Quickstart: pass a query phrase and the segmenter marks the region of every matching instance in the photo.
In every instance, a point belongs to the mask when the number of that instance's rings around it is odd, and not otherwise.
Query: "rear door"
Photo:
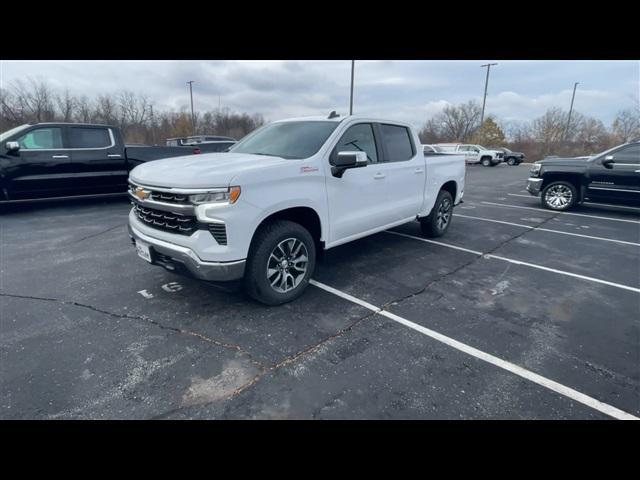
[[[69,139],[71,147],[73,168],[75,173],[75,186],[81,193],[107,193],[121,190],[126,187],[128,174],[124,152],[121,146],[116,143],[114,134],[111,128],[103,126],[69,126]]]
[[[623,201],[640,202],[640,144],[626,145],[591,162],[589,169],[590,178],[587,195],[591,198],[598,198],[603,200],[612,199]],[[602,163],[609,159],[613,160],[607,167]]]
[[[417,215],[423,203],[426,173],[424,153],[416,148],[410,129],[404,126],[392,124],[381,124],[376,126],[379,130],[384,154],[383,159],[386,177],[385,188],[386,201],[384,207],[389,213],[389,223],[407,219]]]
[[[7,154],[3,160],[3,173],[10,199],[20,199],[62,196],[68,195],[71,191],[73,186],[73,175],[70,155],[70,151],[66,148],[65,129],[61,126],[43,126],[34,127],[15,139],[21,147],[17,152]]]

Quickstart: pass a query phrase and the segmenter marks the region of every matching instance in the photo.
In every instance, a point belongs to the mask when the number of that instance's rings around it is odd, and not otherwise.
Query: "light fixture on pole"
[[[482,109],[480,124],[482,126],[484,120],[484,116],[486,100],[487,93],[490,68],[492,66],[498,65],[498,63],[491,63],[480,66],[483,67],[481,68],[487,67],[487,71],[486,75],[485,86],[483,102]]]
[[[189,84],[190,91],[191,107],[192,127],[192,134],[194,135],[196,134],[195,129],[195,119],[193,103],[193,98],[192,85],[195,81],[188,81],[187,84]]]

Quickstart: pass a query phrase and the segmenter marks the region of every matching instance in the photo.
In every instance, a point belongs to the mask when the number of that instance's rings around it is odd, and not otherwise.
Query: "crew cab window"
[[[633,145],[622,148],[613,154],[615,161],[619,163],[636,164],[640,164],[640,145]]]
[[[411,159],[414,155],[414,149],[409,130],[405,127],[394,125],[382,124],[380,126],[389,157],[386,161],[405,161]]]
[[[26,150],[49,149],[59,149],[63,148],[62,133],[61,128],[54,127],[50,128],[40,128],[32,130],[21,137],[17,139],[21,149]]]
[[[466,146],[463,146],[459,147],[458,151],[464,152],[469,151],[470,151],[470,147]]]
[[[371,124],[358,124],[348,128],[341,138],[337,145],[335,150],[336,152],[349,151],[362,151],[366,152],[369,163],[378,163],[378,156],[374,136],[373,129]]]
[[[71,148],[103,148],[111,145],[111,139],[107,128],[88,128],[72,127],[70,130],[70,140]]]

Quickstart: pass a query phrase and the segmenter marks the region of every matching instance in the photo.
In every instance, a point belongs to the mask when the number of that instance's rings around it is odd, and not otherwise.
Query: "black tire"
[[[554,181],[545,186],[541,193],[541,203],[544,208],[556,211],[563,211],[572,208],[578,201],[577,189],[571,182],[565,181]]]
[[[450,193],[445,190],[441,190],[439,193],[433,208],[429,216],[420,219],[421,229],[422,232],[425,236],[433,238],[442,236],[450,226],[452,218],[453,203],[453,199]],[[446,222],[439,221],[439,212],[441,217],[446,216]]]
[[[480,163],[485,167],[493,166],[492,163],[492,162],[490,157],[483,157]]]
[[[260,227],[254,236],[247,260],[244,277],[244,285],[246,293],[254,299],[267,305],[278,305],[289,302],[299,297],[307,287],[315,268],[316,258],[316,249],[314,240],[310,233],[300,224],[285,220],[275,220]],[[302,243],[307,252],[306,270],[301,276],[298,284],[292,283],[292,288],[287,291],[276,291],[281,285],[272,286],[268,273],[269,262],[273,262],[271,256],[282,242],[289,239],[294,239]],[[296,268],[290,262],[285,273],[296,272]],[[280,262],[275,262],[274,267],[282,270]],[[278,273],[276,270],[273,278],[282,278],[283,272],[277,277]],[[284,289],[289,287],[288,279],[285,281]],[[292,282],[298,281],[292,277]],[[283,246],[286,250],[288,243]],[[287,252],[281,251],[285,256]]]
[[[512,166],[516,165],[516,160],[514,158],[510,158],[507,160],[507,164],[510,166]]]

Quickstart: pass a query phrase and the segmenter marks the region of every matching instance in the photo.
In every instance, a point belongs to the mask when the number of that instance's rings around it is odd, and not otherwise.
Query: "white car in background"
[[[480,145],[474,144],[443,143],[432,145],[434,147],[439,151],[443,153],[450,153],[461,154],[465,156],[465,163],[470,164],[475,164],[479,163],[486,167],[494,166],[502,162],[504,158],[504,152],[500,150],[490,150]]]

